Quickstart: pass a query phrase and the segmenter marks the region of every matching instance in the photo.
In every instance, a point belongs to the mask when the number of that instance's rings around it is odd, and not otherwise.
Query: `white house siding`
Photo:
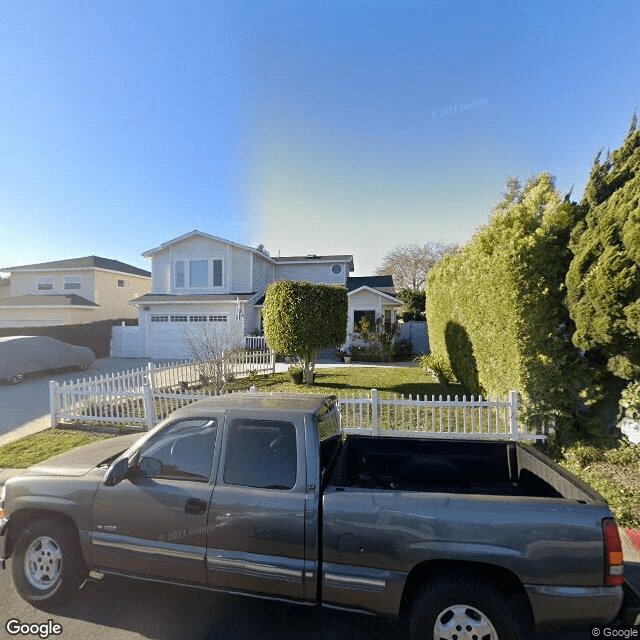
[[[274,279],[275,265],[271,262],[254,252],[253,257],[253,273],[251,291],[258,292],[264,292]]]
[[[202,237],[190,237],[169,246],[164,250],[153,254],[152,259],[152,271],[153,293],[162,294],[183,294],[187,293],[196,294],[219,293],[244,293],[251,292],[251,251],[240,248],[228,243]],[[175,260],[183,260],[213,259],[221,259],[223,263],[223,287],[197,288],[174,288],[173,273]]]
[[[347,272],[346,263],[339,262],[331,263],[333,262],[322,263],[312,262],[308,264],[302,263],[277,263],[275,271],[275,280],[300,280],[315,283],[338,284],[346,284],[347,276]],[[337,275],[332,273],[332,264],[340,264],[342,267],[342,272]]]
[[[172,284],[171,281],[172,272],[171,263],[171,252],[167,249],[166,251],[153,255],[151,270],[152,276],[152,293],[157,294],[165,294],[170,292]]]
[[[230,292],[239,293],[248,293],[254,291],[251,286],[251,252],[238,247],[230,246],[231,263],[229,271],[229,288]]]
[[[185,359],[193,357],[188,343],[188,337],[198,340],[204,337],[214,335],[225,343],[225,348],[242,345],[244,333],[244,319],[239,322],[236,318],[237,305],[233,302],[211,304],[184,304],[149,305],[149,310],[141,309],[139,320],[141,357],[147,357],[158,360]],[[226,323],[210,321],[208,317],[223,315],[227,316]],[[167,317],[162,322],[152,321],[152,316]],[[192,318],[206,316],[207,321],[197,321]],[[174,317],[186,317],[186,321],[174,321]],[[223,331],[229,338],[223,338]]]

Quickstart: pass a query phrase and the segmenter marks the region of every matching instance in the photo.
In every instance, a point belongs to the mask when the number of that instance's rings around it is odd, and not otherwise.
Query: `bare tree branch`
[[[392,275],[396,290],[409,289],[416,292],[424,290],[428,272],[442,257],[455,249],[458,245],[454,243],[428,242],[422,246],[416,245],[399,245],[386,254],[382,264],[375,272],[379,275]]]

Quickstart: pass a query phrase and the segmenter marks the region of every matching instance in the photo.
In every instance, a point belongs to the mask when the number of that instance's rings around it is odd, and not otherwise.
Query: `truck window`
[[[295,485],[297,470],[296,432],[293,424],[286,422],[239,419],[232,422],[230,429],[224,472],[224,480],[225,484],[272,489],[291,489]]]
[[[169,425],[161,431],[151,440],[146,443],[141,451],[138,467],[140,475],[182,480],[193,480],[205,482],[209,481],[212,466],[217,430],[217,421],[213,419],[188,419],[175,422]]]
[[[333,404],[330,409],[318,417],[317,423],[319,439],[321,441],[328,439],[336,435],[340,432],[340,415],[339,410],[336,404]]]

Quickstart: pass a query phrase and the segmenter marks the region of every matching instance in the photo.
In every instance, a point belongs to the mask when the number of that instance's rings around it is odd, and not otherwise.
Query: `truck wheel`
[[[52,520],[37,520],[27,525],[20,533],[16,541],[15,551],[12,563],[12,574],[14,585],[22,598],[34,605],[54,605],[59,604],[70,597],[80,585],[86,574],[86,568],[78,543],[68,530]]]
[[[519,620],[500,592],[492,585],[484,580],[464,575],[445,575],[430,581],[420,590],[413,603],[410,620],[410,640],[522,640],[530,637],[527,622]]]

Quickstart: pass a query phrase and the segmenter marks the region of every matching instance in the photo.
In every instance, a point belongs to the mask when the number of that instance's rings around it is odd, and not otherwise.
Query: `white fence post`
[[[509,393],[509,418],[511,429],[511,435],[514,440],[519,440],[518,421],[518,392],[512,389]]]
[[[150,391],[155,391],[155,367],[153,363],[149,362],[147,367],[148,371],[148,384],[150,388]],[[144,385],[143,383],[143,387],[144,389]]]
[[[372,426],[372,430],[376,435],[380,435],[380,431],[378,421],[378,408],[377,393],[377,389],[371,389],[371,396]]]
[[[49,381],[50,407],[50,419],[51,427],[54,428],[58,426],[58,395],[57,391],[59,384],[54,380]]]
[[[153,429],[155,418],[155,411],[151,389],[150,384],[143,384],[143,403],[146,422],[147,426],[147,430]]]

